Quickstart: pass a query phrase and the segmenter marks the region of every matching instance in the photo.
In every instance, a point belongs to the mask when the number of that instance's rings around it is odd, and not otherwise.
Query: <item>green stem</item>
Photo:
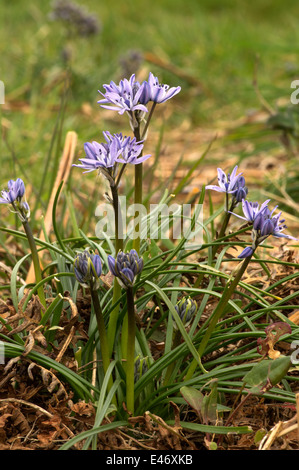
[[[201,359],[205,351],[205,349],[214,330],[226,307],[228,302],[233,294],[238,284],[247,268],[252,256],[244,259],[234,279],[228,281],[224,290],[221,298],[210,319],[210,323],[200,344],[198,351],[199,358]],[[197,365],[197,361],[193,360],[184,379],[186,381],[192,378],[192,377]]]
[[[104,371],[106,373],[110,363],[109,349],[108,344],[104,319],[100,303],[97,292],[94,287],[92,281],[90,284],[90,288],[93,305],[96,318],[100,340],[100,344],[102,356]]]
[[[127,299],[128,321],[128,334],[127,353],[126,376],[126,388],[127,408],[128,412],[134,415],[134,374],[135,352],[135,326],[136,328],[135,319],[134,296],[132,288],[127,288]]]
[[[121,250],[122,252],[123,248],[123,231],[122,218],[121,211],[118,194],[118,189],[116,185],[117,184],[111,184],[111,190],[113,206],[114,211],[115,229],[115,247],[116,255]]]
[[[119,304],[117,304],[111,312],[109,319],[107,334],[108,336],[109,350],[109,354],[111,358],[113,350],[115,339],[115,335],[117,323],[117,321],[119,314]],[[112,305],[116,304],[121,295],[121,287],[119,283],[115,277],[113,285],[113,290]]]
[[[92,280],[90,283],[90,290],[95,314],[96,318],[97,324],[100,340],[100,346],[103,364],[104,373],[106,373],[110,364],[110,355],[107,334],[106,336],[106,331],[104,319],[98,295],[96,289],[95,290]],[[108,382],[108,387],[110,391],[113,384],[111,375]]]
[[[143,164],[141,163],[136,165],[135,166],[135,198],[134,200],[135,204],[142,204],[143,200],[143,193],[142,189],[143,183]],[[134,129],[134,136],[137,142],[145,139],[148,128],[156,106],[155,101],[152,106],[145,126],[141,136],[140,123],[137,117],[137,125]],[[133,241],[133,248],[140,254],[140,237],[136,237]],[[139,224],[136,228],[138,232],[140,229]],[[141,151],[140,157],[143,155]]]
[[[116,184],[117,189],[118,188],[122,175],[126,167],[126,164],[123,164],[121,169],[119,173],[115,184]]]
[[[230,209],[228,209],[228,194],[226,193],[225,213],[220,231],[217,237],[217,239],[220,239],[224,237],[226,232],[227,228],[231,215],[231,210],[232,212],[235,206],[233,202],[232,203]],[[215,255],[219,246],[215,245],[213,248],[212,255],[213,259]]]
[[[143,190],[142,186],[143,180],[143,164],[141,163],[135,165],[135,194],[134,203],[137,204],[142,204],[143,198]],[[140,253],[140,236],[136,237],[134,237],[133,242],[133,248],[138,252],[136,253]],[[134,135],[136,138],[137,142],[141,140],[140,133],[140,125],[137,126],[139,127],[134,128]],[[136,227],[136,230],[139,231],[140,230],[139,223]],[[142,153],[142,151],[140,155],[141,157]]]
[[[147,121],[142,133],[142,137],[140,138],[144,139],[146,138],[146,134],[154,111],[157,103],[155,102],[154,101],[150,111]]]
[[[114,210],[115,230],[115,255],[117,256],[118,252],[123,250],[123,233],[121,212],[119,203],[118,190],[117,186],[111,183],[111,190],[113,206]],[[110,315],[107,334],[108,336],[109,353],[109,357],[111,357],[114,345],[117,322],[118,317],[119,313],[119,304],[117,304],[113,310]],[[121,294],[121,287],[115,277],[113,288],[113,295],[112,304],[116,304]]]
[[[35,275],[35,279],[36,283],[38,283],[42,280],[42,276],[40,266],[40,262],[36,246],[31,228],[27,219],[22,221],[24,229],[24,230],[26,234],[31,252],[33,265],[34,267]],[[38,295],[42,305],[46,308],[46,301],[44,291],[42,285],[38,290]]]

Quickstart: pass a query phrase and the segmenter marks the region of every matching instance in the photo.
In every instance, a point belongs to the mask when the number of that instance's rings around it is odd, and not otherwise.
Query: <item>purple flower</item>
[[[235,215],[240,218],[249,222],[253,223],[258,216],[262,216],[264,212],[269,210],[267,206],[270,200],[271,199],[267,200],[260,206],[258,202],[250,202],[244,199],[242,201],[242,208],[244,216],[244,217],[234,213],[234,215]]]
[[[287,225],[284,223],[285,219],[279,220],[282,213],[281,211],[277,214],[273,216],[273,213],[277,207],[277,205],[272,211],[266,210],[256,221],[254,225],[253,229],[260,234],[260,238],[266,238],[271,235],[277,238],[285,238],[293,240],[297,240],[296,238],[281,232],[287,228]]]
[[[239,258],[245,258],[252,255],[256,248],[264,242],[271,235],[277,238],[284,238],[292,240],[297,240],[297,239],[289,235],[282,233],[287,227],[284,223],[285,219],[280,219],[282,212],[280,212],[274,216],[273,214],[277,207],[277,205],[271,212],[267,205],[269,201],[268,200],[259,207],[258,203],[254,203],[254,207],[248,203],[250,211],[248,213],[248,207],[245,208],[244,215],[246,211],[246,220],[253,222],[252,237],[253,242],[251,247],[246,247],[238,257]]]
[[[144,104],[140,101],[140,97],[143,93],[144,83],[140,85],[140,83],[135,80],[135,74],[133,74],[128,81],[126,78],[120,81],[119,85],[117,85],[112,81],[108,84],[103,85],[104,90],[105,88],[105,93],[99,92],[104,98],[98,101],[101,107],[112,110],[117,110],[121,115],[125,112],[131,113],[137,111],[148,112],[148,110]]]
[[[118,85],[112,81],[108,84],[102,85],[106,93],[99,92],[104,98],[98,101],[101,107],[112,110],[117,110],[121,115],[125,112],[132,116],[133,111],[138,111],[144,113],[148,112],[146,105],[151,101],[155,103],[163,103],[171,98],[181,91],[181,87],[170,87],[166,84],[160,84],[158,79],[150,71],[148,80],[141,83],[135,80],[135,74],[131,75],[129,80],[125,79],[121,80]]]
[[[153,101],[155,103],[163,103],[170,99],[181,91],[181,86],[175,87],[170,87],[166,84],[160,84],[158,78],[156,77],[150,72],[149,77],[147,82],[143,82],[144,87],[141,94],[140,99],[140,103],[147,104],[149,101]]]
[[[117,255],[116,259],[110,255],[108,257],[108,262],[109,268],[111,272],[118,280],[121,286],[127,289],[128,288],[133,286],[136,276],[142,271],[143,267],[143,259],[139,257],[137,251],[133,249],[128,253],[124,253],[120,251]]]
[[[0,204],[9,204],[13,207],[13,212],[17,213],[22,222],[24,222],[29,219],[30,215],[30,209],[28,204],[25,200],[25,186],[23,180],[18,177],[16,181],[10,180],[7,185],[7,190],[1,190]]]
[[[106,142],[104,143],[99,143],[95,141],[91,143],[88,142],[84,144],[85,157],[78,160],[82,163],[72,165],[86,170],[84,173],[92,171],[99,169],[108,169],[113,168],[116,163],[119,156],[122,150],[119,144],[119,140],[117,137],[113,137],[109,138],[107,133],[103,132]]]
[[[113,173],[112,169],[119,163],[128,164],[139,164],[147,159],[152,155],[146,155],[139,157],[143,148],[143,141],[137,142],[135,137],[131,139],[130,137],[124,137],[121,133],[112,135],[109,131],[103,132],[106,142],[100,144],[94,141],[91,143],[84,143],[85,157],[78,160],[82,163],[81,164],[73,165],[84,169],[88,172],[100,169],[108,178],[110,170],[110,177]]]
[[[82,36],[87,36],[95,34],[100,31],[101,27],[100,23],[94,15],[90,14],[77,4],[67,0],[58,0],[54,3],[50,18],[53,20],[59,20],[63,22],[68,26],[73,28],[72,31]]]
[[[248,193],[248,189],[245,185],[245,179],[243,176],[239,176],[239,177],[236,182],[234,187],[235,191],[233,194],[233,199],[234,203],[233,205],[234,207],[238,205],[238,203],[242,202],[243,199],[246,199]]]
[[[119,149],[121,150],[120,154],[116,161],[120,163],[124,163],[139,164],[147,159],[152,155],[148,155],[140,156],[143,149],[143,140],[138,142],[137,142],[135,137],[131,138],[126,136],[124,136],[120,133],[112,135],[111,133],[105,131],[105,137],[107,141],[115,139],[117,140]]]
[[[76,278],[79,283],[84,286],[88,286],[88,282],[94,282],[97,284],[99,277],[101,276],[102,270],[101,260],[99,255],[90,253],[87,248],[85,251],[81,253],[75,258],[74,263],[74,270]]]
[[[242,259],[253,255],[254,251],[252,247],[247,246],[241,253],[238,257],[238,258]]]
[[[25,187],[24,183],[22,179],[18,178],[16,181],[12,180],[9,181],[7,185],[8,189],[9,190],[2,190],[1,193],[0,203],[9,204],[11,204],[15,202],[15,201],[20,202],[24,196],[25,192]]]
[[[238,166],[235,166],[231,174],[226,175],[221,168],[217,168],[218,176],[218,186],[216,185],[210,185],[206,186],[206,189],[209,189],[214,190],[218,192],[223,192],[229,194],[234,194],[240,187],[244,187],[245,185],[245,181],[241,173],[237,175]],[[241,177],[242,179],[240,185],[241,186],[238,186],[238,182]],[[244,180],[244,186],[242,186],[243,182]]]
[[[151,155],[149,154],[141,156],[140,155],[143,149],[143,141],[137,142],[135,136],[132,140],[130,137],[124,137],[121,143],[122,150],[120,157],[116,160],[120,163],[133,164],[138,164],[143,162],[148,159]]]

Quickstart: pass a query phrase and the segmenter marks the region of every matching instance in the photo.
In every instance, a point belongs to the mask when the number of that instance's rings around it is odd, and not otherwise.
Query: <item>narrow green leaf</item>
[[[59,450],[67,450],[77,443],[83,440],[93,436],[102,432],[106,432],[120,427],[126,426],[128,425],[127,421],[115,421],[115,422],[104,425],[90,430],[82,433],[77,436],[76,436],[68,441],[59,448]]]
[[[254,432],[250,426],[233,426],[231,427],[207,425],[194,423],[189,423],[181,420],[180,424],[182,428],[202,433],[219,434],[224,434],[222,435],[231,434],[248,434]],[[173,425],[175,424],[174,420],[166,421],[167,425]]]

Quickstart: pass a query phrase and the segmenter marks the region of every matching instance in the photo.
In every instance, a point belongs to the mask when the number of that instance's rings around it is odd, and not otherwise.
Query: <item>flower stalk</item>
[[[99,332],[101,355],[102,356],[104,375],[106,373],[110,364],[110,354],[109,347],[104,318],[102,310],[97,292],[97,290],[94,285],[93,281],[90,281],[90,289],[94,311],[96,317],[98,332]],[[113,384],[112,376],[110,376],[108,382],[108,392],[112,388]],[[114,394],[112,402],[116,407],[116,398]]]
[[[135,166],[135,194],[134,201],[136,205],[138,204],[142,204],[143,198],[143,164],[142,162],[136,165]],[[140,236],[136,236],[138,237],[134,237],[133,243],[133,247],[139,254],[140,250]],[[134,135],[137,141],[141,140],[140,139],[140,123],[138,123],[138,125],[134,130]],[[137,232],[140,230],[139,223],[136,227]]]
[[[100,342],[100,347],[103,364],[104,373],[106,373],[110,364],[110,358],[108,340],[106,332],[106,328],[103,314],[99,298],[97,293],[100,283],[100,277],[102,273],[102,265],[100,256],[86,249],[85,251],[78,254],[74,261],[74,271],[76,279],[82,286],[90,289],[90,290],[94,312],[96,319]],[[108,383],[109,390],[113,386],[112,377],[110,377]]]
[[[20,177],[15,180],[9,180],[7,184],[7,189],[1,191],[0,204],[7,204],[12,207],[11,211],[17,214],[23,225],[24,230],[26,234],[31,252],[35,275],[35,279],[37,284],[42,281],[42,276],[39,258],[33,234],[29,224],[30,212],[30,208],[25,197],[25,186],[23,181]],[[40,286],[37,292],[42,305],[46,310],[46,301],[43,286]]]
[[[100,345],[104,372],[106,373],[108,368],[110,364],[110,358],[108,342],[104,318],[97,291],[96,287],[91,279],[90,284],[90,289],[92,301],[96,318],[97,324],[100,340]],[[110,386],[112,386],[112,382],[111,380]]]
[[[134,397],[135,357],[135,331],[136,325],[135,318],[134,297],[133,288],[129,287],[126,292],[127,298],[128,329],[127,334],[127,346],[126,379],[126,404],[128,412],[134,415],[134,404],[135,400]]]
[[[111,183],[110,187],[111,189],[113,209],[114,209],[115,231],[115,250],[116,254],[123,249],[123,236],[122,219],[119,201],[118,192],[118,188],[116,184]],[[112,311],[109,318],[108,329],[107,333],[108,337],[109,352],[109,356],[111,357],[114,345],[117,322],[118,317],[119,313],[119,305],[117,304]],[[121,287],[116,278],[115,277],[113,287],[113,292],[112,305],[116,304],[121,294]]]
[[[135,198],[134,200],[135,204],[142,204],[143,200],[143,193],[142,189],[143,185],[143,166],[142,162],[135,166]],[[146,139],[146,135],[148,130],[149,124],[156,106],[155,101],[152,106],[147,120],[142,133],[142,137],[141,138],[140,123],[138,120],[138,125],[134,129],[134,136],[138,142],[142,139]],[[133,246],[136,251],[140,253],[140,237],[136,237],[133,242]],[[141,229],[137,226],[137,232]],[[143,155],[141,151],[140,157]]]
[[[124,333],[127,342],[126,355],[123,359],[126,359],[126,364],[125,368],[126,374],[126,389],[127,409],[129,413],[134,414],[134,375],[135,353],[135,329],[136,327],[135,318],[134,295],[133,288],[136,276],[143,270],[143,260],[133,248],[129,253],[118,252],[116,259],[109,255],[108,258],[108,263],[110,271],[122,287],[126,290],[127,304],[127,313],[123,327],[122,336]],[[124,346],[124,341],[122,343]]]
[[[223,172],[221,168],[218,168],[218,185],[210,185],[206,186],[206,189],[210,189],[219,192],[225,193],[225,206],[224,211],[225,213],[220,231],[218,235],[217,239],[220,239],[225,236],[228,224],[232,213],[239,203],[246,199],[248,193],[248,189],[245,185],[245,179],[242,175],[242,173],[237,174],[238,166],[235,166],[231,174],[229,172],[227,175]],[[218,248],[216,244],[212,251],[212,257],[214,258]],[[230,201],[230,197],[231,195],[231,203]]]

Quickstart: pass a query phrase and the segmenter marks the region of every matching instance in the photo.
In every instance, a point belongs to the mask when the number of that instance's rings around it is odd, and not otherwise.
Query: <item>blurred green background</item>
[[[2,130],[1,137],[1,187],[5,187],[7,180],[18,176],[38,187],[47,161],[47,177],[43,182],[42,196],[46,202],[53,183],[66,132],[73,129],[78,135],[78,151],[82,151],[83,143],[92,139],[99,140],[103,130],[129,132],[128,123],[118,115],[101,109],[97,103],[102,84],[112,81],[118,81],[136,68],[137,78],[147,78],[148,70],[159,76],[162,82],[182,87],[181,93],[171,102],[167,119],[166,130],[177,130],[181,140],[187,141],[191,135],[204,128],[219,128],[223,122],[233,122],[261,109],[261,103],[252,84],[258,57],[258,82],[260,91],[265,100],[276,109],[278,100],[289,102],[292,80],[299,78],[298,46],[299,42],[299,1],[253,0],[249,2],[226,0],[150,0],[77,1],[76,4],[93,17],[99,28],[95,34],[83,36],[66,22],[51,19],[54,1],[1,0],[0,47],[1,51],[0,78],[5,84],[5,104],[0,106]],[[228,141],[237,141],[245,136],[255,140],[263,152],[281,145],[275,135],[269,139],[259,138],[266,135],[263,126],[248,132],[248,128],[230,133]],[[66,70],[69,78],[69,89],[65,103]]]

